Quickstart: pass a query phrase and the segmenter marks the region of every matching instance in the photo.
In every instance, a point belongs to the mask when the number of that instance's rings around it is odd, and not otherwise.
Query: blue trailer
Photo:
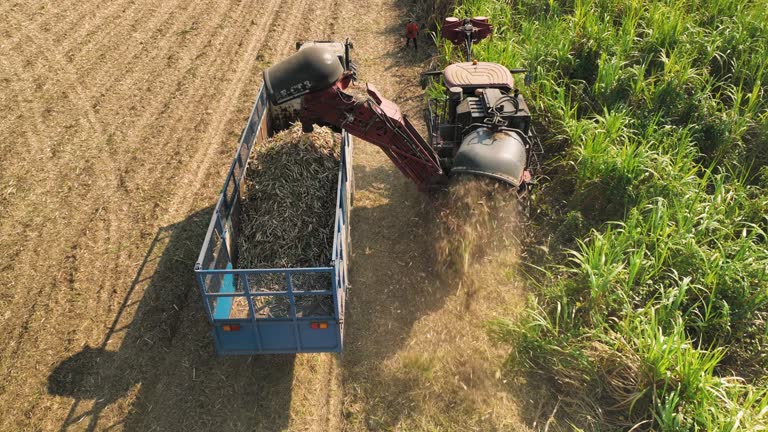
[[[341,135],[341,161],[338,176],[332,259],[325,267],[295,268],[244,269],[238,267],[238,236],[240,228],[242,184],[252,149],[273,134],[273,127],[285,124],[286,111],[272,107],[262,86],[242,136],[235,156],[216,204],[200,254],[195,266],[196,277],[210,322],[217,352],[221,355],[245,355],[277,353],[336,352],[342,351],[345,303],[348,287],[347,275],[349,254],[349,218],[352,194],[352,138],[344,131]],[[262,305],[266,302],[279,302],[284,306],[281,313],[264,313]],[[300,307],[318,296],[322,297],[326,306],[312,309]],[[263,290],[265,278],[272,281],[270,290]]]

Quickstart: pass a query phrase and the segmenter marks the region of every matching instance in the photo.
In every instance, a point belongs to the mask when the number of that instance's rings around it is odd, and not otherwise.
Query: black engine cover
[[[482,125],[491,125],[517,129],[528,135],[530,124],[530,112],[521,94],[507,94],[495,88],[476,90],[476,96],[465,97],[458,105],[456,109],[456,122],[464,129],[473,124]],[[504,123],[492,123],[497,118]]]
[[[516,187],[521,185],[527,164],[527,154],[525,142],[518,132],[506,130],[493,130],[488,128],[480,127],[468,134],[464,139],[454,158],[450,174],[451,176],[459,174],[471,174],[494,178],[510,184]]]

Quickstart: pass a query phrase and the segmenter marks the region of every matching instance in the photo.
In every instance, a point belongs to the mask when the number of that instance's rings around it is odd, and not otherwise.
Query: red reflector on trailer
[[[310,328],[313,329],[327,329],[328,327],[328,323],[326,322],[311,322],[310,324]]]
[[[222,327],[224,331],[239,331],[241,328],[240,324],[224,324]]]

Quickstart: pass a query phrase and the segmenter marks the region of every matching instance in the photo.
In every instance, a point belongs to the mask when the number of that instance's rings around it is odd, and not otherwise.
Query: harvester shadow
[[[427,195],[417,192],[413,185],[386,163],[372,168],[355,163],[357,194],[351,217],[352,256],[351,285],[346,318],[345,350],[341,358],[346,401],[343,414],[349,423],[370,430],[398,430],[414,420],[423,427],[417,419],[425,401],[417,395],[425,393],[423,375],[414,376],[410,372],[390,367],[399,361],[431,357],[431,352],[406,352],[417,321],[439,311],[455,295],[470,297],[467,292],[437,258],[434,233],[438,222],[434,206],[436,202]],[[396,102],[423,135],[425,127],[421,119],[424,94],[420,87],[420,73],[440,68],[437,50],[423,23],[425,18],[442,20],[452,4],[440,2],[427,11],[411,0],[397,0],[397,4],[405,13],[402,20],[378,32],[384,41],[397,34],[404,40],[405,20],[411,11],[422,29],[418,52],[401,44],[394,45],[378,59],[385,65],[384,70],[399,83],[386,97]],[[499,388],[521,408],[520,421],[529,429],[537,429],[552,411],[553,404],[548,394],[537,387],[546,382],[535,376],[519,378],[510,374],[509,383]],[[457,395],[438,396],[435,402],[446,409],[460,410],[462,401]],[[470,366],[459,370],[472,372]],[[394,358],[405,351],[406,357]],[[356,149],[369,144],[358,143]],[[504,369],[504,364],[492,365]]]
[[[404,400],[417,383],[401,381],[382,372],[385,361],[402,349],[409,338],[413,326],[419,319],[441,309],[448,297],[456,294],[459,287],[455,281],[447,280],[437,267],[433,234],[434,223],[430,197],[420,192],[397,172],[387,167],[368,168],[356,164],[355,171],[357,186],[355,202],[352,212],[352,267],[350,271],[351,293],[347,308],[345,335],[345,350],[342,357],[343,380],[347,391],[360,392],[358,396],[364,400],[377,400],[375,404],[363,408],[365,412],[357,412],[354,406],[345,407],[345,417],[365,416],[367,426],[394,427],[412,404]]]
[[[499,284],[498,278],[489,273],[466,277],[439,258],[437,247],[443,238],[438,232],[440,202],[434,195],[421,193],[397,172],[387,167],[368,168],[356,164],[355,169],[357,188],[352,217],[352,268],[350,272],[351,286],[346,318],[345,350],[342,356],[343,378],[348,401],[369,401],[369,404],[347,403],[344,414],[351,423],[363,422],[367,428],[374,430],[390,430],[414,420],[423,412],[433,412],[436,406],[464,408],[477,405],[477,401],[458,393],[424,397],[430,359],[445,348],[441,345],[425,346],[423,330],[435,327],[413,327],[422,319],[441,312],[450,298],[451,307],[460,305],[470,320],[488,300],[488,295],[478,294],[478,290],[493,292],[494,288],[483,286],[468,287],[467,284]],[[526,427],[535,430],[547,421],[556,406],[556,398],[549,390],[553,384],[534,374],[518,375],[513,363],[488,365],[467,348],[457,344],[451,349],[464,351],[465,364],[455,370],[466,383],[473,383],[472,372],[476,366],[481,375],[489,367],[503,372],[505,381],[491,387],[502,391],[520,407],[519,419]],[[506,246],[489,246],[495,264],[500,264],[499,271],[517,267],[503,267],[516,262],[516,258],[497,256],[506,252],[493,248]],[[521,235],[519,247],[527,262],[531,257],[532,239]],[[460,319],[446,322],[444,316],[439,322],[444,326],[467,325]],[[419,359],[426,359],[426,369],[420,369]],[[421,352],[408,347],[415,341]],[[417,361],[404,367],[398,365],[409,361]],[[446,384],[431,382],[435,387]],[[533,264],[540,263],[533,257]]]
[[[294,365],[294,355],[220,358],[215,353],[209,327],[192,270],[212,212],[209,208],[196,213],[181,222],[159,229],[130,286],[101,345],[97,347],[86,347],[58,365],[48,378],[48,393],[73,399],[72,406],[59,430],[105,430],[116,428],[127,430],[284,430],[288,425]],[[110,407],[129,404],[131,409],[116,409],[120,414],[112,414]]]

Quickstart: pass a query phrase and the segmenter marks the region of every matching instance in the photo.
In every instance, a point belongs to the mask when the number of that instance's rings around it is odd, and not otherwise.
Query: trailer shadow
[[[217,358],[214,350],[207,317],[204,311],[192,270],[212,212],[212,207],[194,214],[181,222],[159,229],[100,346],[86,347],[58,365],[48,378],[48,393],[74,399],[60,430],[108,430],[114,428],[139,431],[165,430],[285,430],[288,425],[295,355]],[[112,414],[110,407],[128,403],[132,408],[115,411],[128,413],[124,419]]]

